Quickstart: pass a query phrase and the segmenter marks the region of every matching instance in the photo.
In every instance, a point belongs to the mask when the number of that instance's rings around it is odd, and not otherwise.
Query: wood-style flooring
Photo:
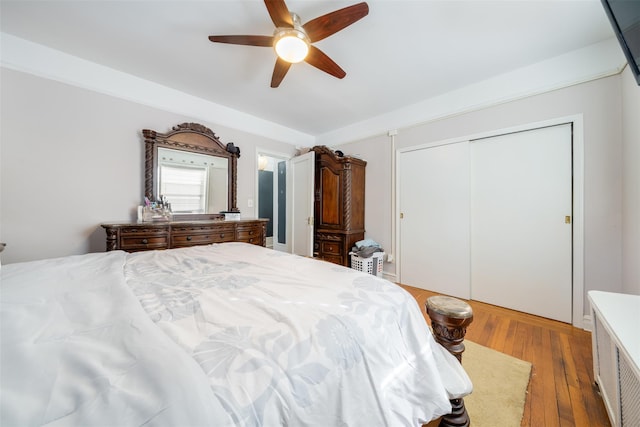
[[[472,306],[474,313],[474,320],[467,330],[466,339],[532,363],[532,376],[528,387],[523,418],[521,426],[534,427],[575,426],[580,427],[607,427],[611,425],[608,419],[607,413],[594,381],[590,332],[579,329],[567,324],[475,301],[466,301]],[[415,297],[424,313],[424,303],[428,297],[437,294],[433,292],[401,285]]]

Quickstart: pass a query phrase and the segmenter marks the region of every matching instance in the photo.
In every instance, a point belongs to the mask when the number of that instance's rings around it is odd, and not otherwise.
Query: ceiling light
[[[274,38],[273,46],[278,56],[283,60],[290,63],[297,63],[303,61],[306,57],[310,48],[310,40],[302,27],[299,16],[295,13],[291,13],[293,27],[282,27],[276,28],[273,38]]]
[[[278,56],[285,61],[292,63],[297,63],[303,61],[306,57],[309,51],[309,40],[305,33],[299,30],[290,28],[288,29],[280,29],[274,36],[274,48]]]

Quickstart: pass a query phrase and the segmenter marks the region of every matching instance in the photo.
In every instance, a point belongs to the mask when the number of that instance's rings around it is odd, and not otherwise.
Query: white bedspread
[[[50,426],[212,426],[211,420],[225,413],[219,406],[199,366],[173,343],[149,319],[125,283],[123,269],[126,255],[123,251],[5,265],[1,268],[0,303],[0,423],[1,427]]]
[[[450,411],[448,399],[470,393],[472,384],[457,361],[433,340],[415,300],[401,288],[385,280],[350,269],[242,243],[224,244],[130,254],[114,252],[3,266],[1,292],[1,363],[0,426],[54,425],[167,426],[414,426]]]

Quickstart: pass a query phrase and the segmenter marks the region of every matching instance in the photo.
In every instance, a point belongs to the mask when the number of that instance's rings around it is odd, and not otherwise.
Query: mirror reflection
[[[157,193],[160,197],[164,197],[171,205],[172,213],[200,214],[207,213],[216,213],[227,210],[228,195],[229,159],[185,151],[157,147],[157,169],[158,182]]]

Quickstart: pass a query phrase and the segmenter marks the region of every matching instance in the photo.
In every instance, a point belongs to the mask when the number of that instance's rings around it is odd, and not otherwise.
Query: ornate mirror
[[[236,195],[237,159],[240,155],[240,150],[231,143],[224,145],[210,129],[197,123],[185,123],[174,126],[168,134],[146,129],[142,130],[145,141],[145,196],[152,201],[164,199],[171,204],[175,219],[218,219],[221,211],[238,212]]]

